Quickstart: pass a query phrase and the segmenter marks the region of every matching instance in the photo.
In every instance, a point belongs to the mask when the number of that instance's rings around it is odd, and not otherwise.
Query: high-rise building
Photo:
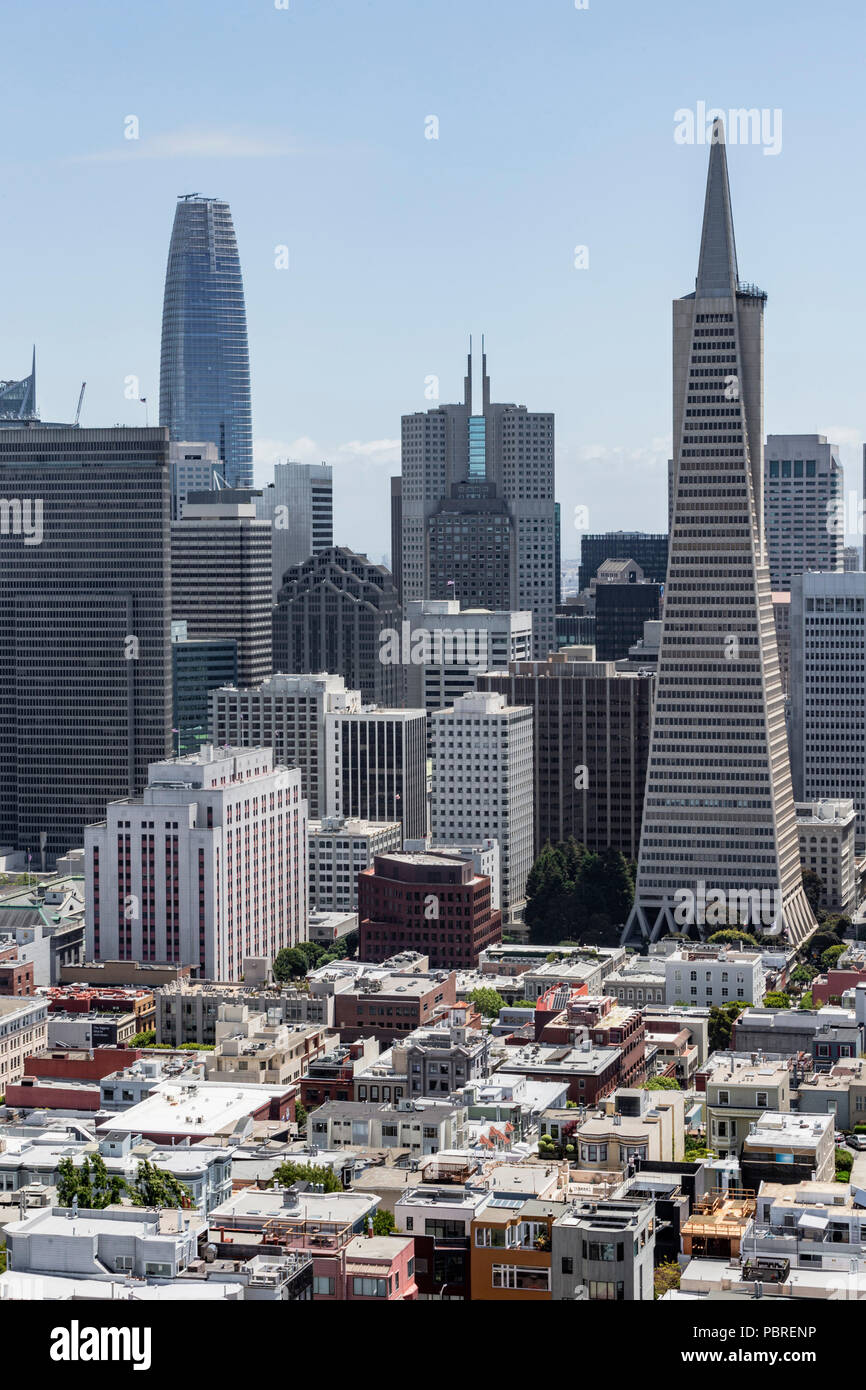
[[[237,681],[237,642],[233,639],[189,639],[186,621],[173,621],[171,625],[173,684],[173,718],[174,750],[176,754],[186,754],[194,752],[209,739],[210,694],[215,688]]]
[[[400,710],[366,707],[356,711],[326,714],[326,761],[327,795],[325,815],[370,821],[400,821],[404,837],[417,838],[427,833],[426,713],[417,709]]]
[[[791,595],[789,591],[773,591],[772,596],[773,614],[777,645],[782,693],[787,700],[790,689],[791,620]]]
[[[399,634],[402,612],[389,570],[343,547],[334,547],[286,571],[273,616],[274,668],[292,672],[327,671],[342,675],[349,687],[360,690],[364,702],[395,706],[403,699],[403,668],[398,660],[383,660],[382,632]]]
[[[844,529],[844,473],[837,448],[821,435],[771,435],[767,437],[764,458],[764,492],[765,520],[771,583],[773,591],[790,591],[792,578],[810,571],[838,572],[843,569]]]
[[[533,713],[533,769],[534,847],[536,855],[548,841],[554,844],[572,837],[595,852],[612,846],[631,859],[638,853],[649,741],[653,683],[651,670],[619,672],[613,663],[595,661],[593,648],[563,650],[544,662],[513,663],[507,673],[482,674],[478,679],[478,689],[499,692],[511,706],[529,706]]]
[[[346,689],[342,676],[321,673],[298,675],[275,674],[255,688],[237,688],[234,684],[214,690],[210,698],[210,728],[212,741],[216,746],[273,747],[275,761],[281,765],[300,769],[302,790],[311,819],[323,815],[326,807],[326,714],[338,712],[360,711],[361,705],[360,692]]]
[[[187,621],[189,639],[234,639],[237,644],[237,681],[242,686],[257,685],[272,673],[271,523],[256,518],[253,490],[227,488],[214,491],[188,494],[182,519],[171,526],[172,618]]]
[[[391,520],[391,545],[390,566],[401,605],[402,603],[402,575],[403,571],[402,548],[402,477],[394,476],[390,478]]]
[[[164,429],[51,427],[38,425],[0,430],[0,495],[5,500],[0,554],[0,843],[39,856],[42,833],[49,858],[81,843],[84,824],[103,813],[106,802],[143,788],[149,763],[171,752],[171,690],[168,436]]]
[[[178,522],[183,516],[187,497],[192,492],[212,491],[221,484],[223,466],[215,445],[211,443],[171,442],[170,448],[171,490],[171,519]]]
[[[587,589],[603,563],[610,560],[632,560],[640,566],[646,579],[659,584],[665,583],[668,555],[668,535],[664,533],[619,532],[589,533],[581,535],[581,554],[578,583],[580,591]]]
[[[847,573],[854,572],[862,568],[860,551],[859,546],[845,546],[843,549],[843,557],[842,570]]]
[[[866,572],[828,574],[810,573],[794,578],[791,594],[791,660],[790,683],[791,713],[791,762],[795,794],[799,802],[852,799],[857,813],[856,839],[859,850],[866,845]]]
[[[491,403],[485,356],[482,349],[481,392],[472,393],[473,356],[470,350],[463,402],[402,417],[402,481],[400,504],[402,515],[402,600],[456,598],[461,606],[532,612],[534,655],[545,656],[553,646],[557,556],[554,493],[554,415],[528,412],[524,406]]]
[[[425,708],[428,714],[452,704],[457,697],[475,688],[477,674],[489,670],[506,670],[510,661],[529,660],[532,653],[532,616],[530,612],[492,612],[480,609],[461,609],[457,599],[413,600],[406,605],[406,677],[406,702],[414,708]]]
[[[477,969],[480,953],[501,941],[502,914],[492,906],[490,879],[477,873],[472,861],[441,851],[377,854],[373,866],[362,871],[358,878],[359,960],[381,962],[408,949],[428,956],[430,969]]]
[[[595,646],[598,660],[623,660],[627,658],[630,647],[642,637],[645,622],[658,620],[660,615],[662,584],[645,579],[641,568],[633,559],[605,561],[598,570],[593,587],[595,610]]]
[[[14,424],[26,420],[37,419],[36,396],[36,363],[34,346],[33,351],[31,375],[19,380],[0,380],[0,421],[3,425]]]
[[[229,204],[223,201],[194,194],[178,198],[167,262],[163,311],[160,380],[160,423],[168,427],[172,441],[199,440],[213,442],[224,465],[226,481],[232,487],[253,487],[253,467],[250,374],[242,272]]]
[[[696,291],[674,302],[673,404],[674,470],[673,520],[635,900],[625,935],[654,939],[668,931],[705,930],[704,894],[713,896],[710,922],[750,924],[800,943],[816,926],[803,889],[787,747],[763,515],[763,292],[739,280],[732,219],[723,126],[719,119],[713,126]]]
[[[320,910],[354,912],[358,906],[358,874],[372,865],[376,855],[400,849],[403,841],[400,821],[378,822],[336,816],[308,820],[309,903]]]
[[[313,465],[289,461],[274,465],[274,482],[264,487],[256,500],[256,510],[258,517],[271,521],[273,549],[273,594],[276,599],[288,569],[333,548],[333,491],[331,466],[325,463]]]
[[[467,844],[489,837],[499,841],[501,878],[500,888],[503,920],[510,921],[518,915],[524,903],[526,880],[533,861],[533,732],[531,707],[509,705],[503,695],[488,690],[463,694],[452,706],[433,714],[433,791],[431,807],[431,829],[434,842]]]
[[[239,981],[245,956],[273,959],[279,950],[308,939],[306,805],[301,794],[299,771],[274,765],[271,749],[216,749],[206,744],[194,755],[153,764],[142,798],[110,803],[102,823],[87,826],[84,837],[87,958],[91,960],[124,960],[186,964],[203,979]]]

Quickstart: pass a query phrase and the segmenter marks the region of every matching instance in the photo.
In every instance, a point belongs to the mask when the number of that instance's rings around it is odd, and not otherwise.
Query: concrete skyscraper
[[[252,428],[249,359],[241,265],[229,205],[222,200],[191,194],[178,199],[168,255],[163,308],[160,380],[160,423],[168,427],[172,441],[209,441],[216,446],[229,486],[253,486]]]
[[[0,429],[0,495],[4,499],[0,572],[0,844],[31,852],[37,865],[43,831],[49,858],[81,843],[84,826],[117,797],[138,793],[146,783],[148,765],[171,752],[170,525],[169,443],[166,429],[49,427],[36,425]]]
[[[462,607],[532,612],[534,655],[544,657],[554,646],[556,531],[554,492],[554,416],[550,413],[531,413],[524,406],[491,403],[486,358],[482,348],[480,402],[472,389],[473,357],[470,349],[463,403],[445,405],[402,417],[402,483],[399,499],[402,522],[400,599],[404,605],[412,599],[457,599]]]
[[[333,547],[333,514],[332,467],[325,463],[313,465],[289,461],[274,465],[274,482],[264,487],[256,500],[256,515],[271,522],[273,551],[273,594],[275,600],[287,570]]]
[[[723,124],[717,120],[713,129],[696,289],[674,303],[673,404],[674,471],[673,519],[635,901],[624,936],[655,939],[669,931],[712,931],[728,922],[754,925],[800,943],[816,926],[803,890],[774,625],[763,513],[763,291],[739,281],[730,200]]]
[[[844,473],[837,447],[821,435],[771,435],[766,439],[764,488],[766,533],[772,591],[785,593],[791,590],[793,579],[810,571],[842,572],[845,535],[844,498]]]

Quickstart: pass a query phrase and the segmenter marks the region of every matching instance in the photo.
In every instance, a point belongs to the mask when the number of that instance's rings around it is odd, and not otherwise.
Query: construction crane
[[[83,381],[81,387],[75,416],[74,425],[77,427],[79,423],[79,419],[84,395],[86,385],[86,381]]]

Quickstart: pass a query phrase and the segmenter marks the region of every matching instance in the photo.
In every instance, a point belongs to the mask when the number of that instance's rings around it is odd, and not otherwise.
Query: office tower
[[[197,754],[152,764],[143,797],[109,804],[103,821],[85,828],[86,958],[90,960],[129,960],[151,963],[173,962],[188,966],[201,978],[236,982],[242,977],[244,957],[258,956],[272,961],[279,950],[307,939],[306,805],[302,797],[300,772],[275,766],[270,748],[216,750],[204,744]]]
[[[186,621],[172,621],[171,626],[173,689],[173,729],[175,754],[193,753],[209,739],[210,692],[220,686],[235,682],[237,678],[237,642],[233,639],[189,639]]]
[[[858,850],[866,846],[866,606],[866,573],[842,573],[828,574],[812,573],[795,577],[791,593],[791,762],[795,795],[799,801],[852,799],[857,813],[856,837]]]
[[[713,892],[711,923],[724,926],[725,920],[782,932],[791,942],[801,942],[816,926],[803,891],[774,627],[763,515],[763,292],[738,279],[723,126],[714,122],[695,292],[674,302],[674,510],[635,900],[625,934],[655,939],[666,931],[706,929],[701,893]]]
[[[397,710],[369,707],[356,711],[326,714],[326,767],[327,791],[325,815],[371,821],[400,821],[404,837],[416,838],[425,834],[427,827],[426,713],[419,709]]]
[[[859,547],[855,546],[845,546],[843,549],[843,557],[842,570],[847,573],[854,572],[861,568]]]
[[[298,675],[275,674],[255,688],[238,688],[233,684],[213,691],[210,698],[210,728],[212,741],[217,746],[272,747],[277,764],[300,769],[302,790],[311,819],[324,814],[326,802],[325,716],[330,713],[361,710],[361,699],[359,691],[347,689],[341,676],[322,673]]]
[[[274,482],[263,488],[256,501],[257,516],[271,522],[273,546],[273,597],[277,597],[287,570],[333,547],[333,494],[331,466],[325,463],[313,465],[286,461],[274,465]]]
[[[211,443],[171,442],[170,447],[171,496],[171,520],[176,521],[182,519],[187,498],[191,492],[212,491],[224,483],[221,471],[223,466],[215,445]]]
[[[499,692],[511,706],[529,706],[533,713],[533,767],[534,851],[536,855],[546,843],[562,842],[572,836],[595,852],[612,846],[630,859],[638,854],[648,751],[654,677],[649,669],[620,673],[612,662],[596,662],[593,647],[560,651],[544,662],[513,663],[507,673],[484,674],[478,677],[478,689]]]
[[[237,644],[237,682],[244,687],[261,683],[272,671],[271,523],[256,518],[253,490],[224,488],[216,491],[188,494],[182,519],[171,526],[172,618],[187,621],[189,639],[234,639]]]
[[[465,844],[488,837],[500,842],[501,900],[503,921],[512,921],[524,905],[526,879],[533,860],[533,741],[532,710],[527,705],[509,705],[503,695],[489,690],[462,694],[453,706],[433,714],[433,791],[431,807],[431,831],[434,842]]]
[[[776,591],[790,591],[792,577],[811,571],[837,572],[843,570],[844,526],[844,473],[837,448],[821,435],[771,435],[767,436],[764,459],[764,505],[771,588]]]
[[[546,655],[554,641],[556,543],[554,501],[554,415],[528,412],[524,406],[491,403],[486,361],[482,346],[480,400],[472,385],[473,357],[470,349],[463,404],[444,405],[402,418],[402,567],[401,600],[457,598],[461,606],[532,612],[534,655]]]
[[[253,487],[253,468],[250,378],[245,308],[241,267],[229,205],[223,201],[194,194],[178,198],[167,262],[163,310],[160,379],[160,423],[168,427],[172,441],[199,440],[213,442],[224,465],[226,482],[232,487]]]
[[[475,688],[476,675],[489,670],[506,670],[510,661],[529,660],[532,648],[532,614],[471,609],[460,610],[458,600],[411,600],[406,607],[406,619],[403,625],[407,704],[416,708],[425,708],[428,714],[450,705],[462,694]]]
[[[854,914],[858,905],[859,876],[855,847],[857,815],[851,799],[795,803],[801,860],[804,871],[811,870],[820,878],[822,886],[818,906],[828,912]]]
[[[645,579],[641,567],[631,559],[606,561],[599,567],[593,587],[595,607],[595,646],[598,660],[618,660],[627,658],[629,648],[642,637],[645,622],[659,620],[663,585]]]
[[[349,687],[360,690],[364,702],[393,706],[403,702],[403,671],[399,660],[382,659],[389,634],[399,634],[402,614],[391,574],[387,569],[343,547],[335,547],[287,570],[273,614],[274,669],[293,672],[328,671],[342,675]]]
[[[402,548],[402,477],[396,476],[390,478],[391,518],[391,544],[390,567],[400,603],[402,604],[402,575],[403,571]]]
[[[668,534],[662,533],[620,532],[582,534],[581,540],[581,553],[578,584],[580,591],[587,589],[600,568],[606,561],[631,559],[641,568],[645,579],[661,584],[665,582],[668,557]]]
[[[50,858],[81,843],[83,828],[115,797],[136,793],[146,782],[148,763],[171,752],[171,695],[168,437],[164,429],[46,427],[38,425],[0,430],[0,495],[4,500],[4,530],[0,550],[0,845],[31,851],[37,863],[43,831]]]
[[[432,843],[432,837],[428,835],[422,838],[404,840],[402,848],[406,852],[444,852],[451,856],[461,858],[473,864],[476,874],[490,878],[490,900],[492,908],[499,910],[501,906],[501,859],[498,841],[491,838],[486,838],[473,844]]]
[[[492,906],[490,879],[477,873],[471,861],[440,851],[377,854],[373,866],[361,872],[358,880],[359,960],[379,963],[406,950],[416,951],[428,957],[430,968],[476,970],[481,952],[501,941],[502,915]]]
[[[561,536],[561,504],[557,502],[554,505],[555,549],[554,573],[555,591],[555,609],[561,604],[562,592],[562,559]]]
[[[308,820],[309,902],[319,910],[354,912],[358,906],[358,874],[372,865],[376,855],[400,849],[403,843],[402,828],[400,821],[378,822],[335,816]]]
[[[36,394],[36,367],[34,346],[33,351],[31,375],[19,380],[0,381],[0,423],[5,426],[10,422],[14,423],[37,419]]]
[[[565,647],[595,645],[595,615],[590,610],[593,605],[589,603],[586,597],[571,596],[557,606],[555,618],[555,650],[560,650]]]
[[[772,598],[774,623],[777,645],[781,686],[783,695],[787,701],[790,691],[791,625],[791,592],[773,591]]]

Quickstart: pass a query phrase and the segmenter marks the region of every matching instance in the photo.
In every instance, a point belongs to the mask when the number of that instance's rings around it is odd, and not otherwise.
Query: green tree
[[[277,954],[273,963],[273,972],[277,981],[281,983],[300,978],[307,974],[308,964],[306,956],[297,948],[282,948]]]
[[[822,970],[826,971],[835,968],[840,956],[844,954],[847,949],[845,944],[841,943],[836,945],[831,946],[821,953],[820,964]]]
[[[290,1187],[299,1182],[322,1185],[326,1193],[343,1191],[342,1184],[332,1169],[298,1161],[287,1160],[275,1169],[272,1185]]]
[[[800,1010],[810,1010],[814,1008],[813,996],[811,991],[804,991],[800,998],[798,1006]]]
[[[644,1083],[643,1089],[655,1091],[666,1090],[682,1090],[680,1083],[674,1078],[670,1077],[656,1076]]]
[[[469,1000],[485,1018],[497,1019],[501,1009],[505,1007],[505,1002],[500,994],[494,989],[490,987],[479,987],[469,994]]]
[[[670,1290],[676,1290],[680,1288],[682,1270],[676,1260],[666,1260],[657,1265],[654,1271],[654,1296],[657,1300]]]
[[[308,1111],[302,1102],[298,1099],[295,1103],[295,1120],[300,1134],[305,1132],[308,1115]]]
[[[152,1046],[156,1041],[156,1029],[142,1031],[133,1035],[128,1044],[129,1048],[142,1048]]]
[[[146,1159],[139,1162],[136,1176],[132,1183],[127,1185],[127,1191],[133,1205],[143,1207],[173,1207],[187,1205],[191,1198],[190,1189],[171,1174],[156,1167]]]
[[[708,1040],[711,1051],[727,1049],[730,1045],[733,1023],[741,1012],[749,1006],[745,1003],[731,1002],[722,1006],[711,1006],[708,1028]]]
[[[814,913],[818,912],[821,897],[825,886],[823,881],[813,869],[804,869],[802,875],[802,879],[805,896]]]
[[[801,962],[792,972],[790,978],[792,983],[804,986],[808,985],[816,978],[818,971],[813,967]]]
[[[790,1007],[790,996],[786,992],[778,991],[770,991],[765,994],[763,1002],[764,1006],[768,1008],[787,1009]]]
[[[743,929],[728,928],[717,931],[708,937],[708,944],[745,944],[753,946],[758,946],[757,938]]]
[[[380,1207],[373,1213],[373,1232],[374,1236],[388,1236],[394,1233],[396,1229],[395,1219],[391,1211]]]

